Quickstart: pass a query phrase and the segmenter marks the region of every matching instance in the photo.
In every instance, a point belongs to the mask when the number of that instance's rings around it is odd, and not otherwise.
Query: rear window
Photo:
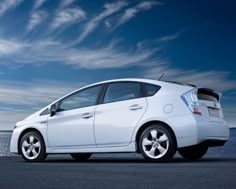
[[[143,86],[144,84],[144,90],[146,98],[147,97],[155,95],[160,89],[161,87],[157,85],[144,83]]]

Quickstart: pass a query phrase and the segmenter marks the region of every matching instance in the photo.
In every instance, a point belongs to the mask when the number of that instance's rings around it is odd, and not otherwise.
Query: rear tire
[[[178,151],[183,158],[187,160],[198,160],[202,158],[207,152],[208,148],[208,146],[200,144],[198,145],[188,147],[180,148]]]
[[[21,138],[20,143],[19,149],[20,153],[25,161],[30,162],[36,162],[41,161],[45,159],[47,155],[46,153],[46,149],[45,144],[43,138],[39,133],[34,131],[29,131],[31,132],[28,132]]]
[[[89,159],[92,155],[92,153],[73,153],[71,154],[70,154],[72,158],[73,158],[77,161],[85,161]]]
[[[139,139],[139,147],[140,151],[145,159],[151,162],[166,162],[172,159],[174,155],[176,152],[177,146],[175,137],[169,129],[164,125],[152,125],[150,126],[144,130]]]

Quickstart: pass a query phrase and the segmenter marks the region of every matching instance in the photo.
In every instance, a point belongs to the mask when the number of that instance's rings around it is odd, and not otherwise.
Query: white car
[[[47,154],[52,154],[67,153],[77,160],[86,160],[94,153],[127,152],[134,152],[141,153],[148,161],[159,162],[168,161],[173,157],[177,150],[185,159],[192,160],[200,159],[207,152],[208,147],[225,145],[223,144],[229,139],[229,129],[223,117],[220,101],[221,94],[211,89],[201,88],[197,88],[192,85],[170,82],[142,79],[121,79],[102,82],[90,85],[77,90],[61,98],[16,124],[11,138],[10,151],[14,153],[21,154],[24,159],[29,162],[40,161],[46,158]]]

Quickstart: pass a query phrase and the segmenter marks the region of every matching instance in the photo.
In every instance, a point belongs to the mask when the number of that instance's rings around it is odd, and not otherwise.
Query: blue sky
[[[209,1],[201,0],[195,1],[181,0],[177,1],[165,0],[160,1],[150,0],[96,1],[74,0],[0,0],[0,122],[0,129],[11,129],[16,122],[46,105],[57,98],[71,91],[84,85],[103,80],[126,77],[157,78],[165,71],[164,79],[193,83],[205,87],[209,87],[223,92],[222,104],[227,122],[232,126],[236,126],[236,77],[235,73],[236,69],[235,47],[236,37],[236,24],[235,1]]]

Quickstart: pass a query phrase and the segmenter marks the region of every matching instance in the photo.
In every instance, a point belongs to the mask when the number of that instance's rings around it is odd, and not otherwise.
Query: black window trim
[[[62,101],[67,98],[77,93],[90,88],[96,87],[101,85],[101,88],[98,95],[96,100],[96,104],[95,105],[91,105],[93,106],[101,104],[106,104],[118,102],[130,100],[137,99],[145,97],[147,98],[148,97],[154,96],[161,88],[161,86],[159,85],[154,84],[145,82],[135,81],[114,81],[110,82],[102,83],[94,85],[81,89],[78,90],[67,96],[55,102],[54,104],[58,103],[58,107],[60,107]],[[136,83],[140,84],[141,94],[141,96],[137,98],[130,99],[117,101],[110,102],[104,103],[104,99],[107,88],[109,84],[113,84],[114,83]],[[149,96],[147,96],[147,94],[145,90],[145,84],[152,85],[160,87],[159,88],[153,95]],[[44,114],[42,113],[48,109],[49,112],[49,107],[46,107],[40,114],[40,116],[42,116],[50,114],[50,111],[48,114]],[[85,107],[80,107],[83,108],[89,107],[91,106],[87,106]],[[80,109],[81,108],[76,108],[76,109]],[[69,109],[71,110],[75,110],[73,109]],[[65,110],[65,111],[69,111],[69,110]],[[63,111],[58,111],[61,112]]]
[[[55,104],[59,103],[58,104],[58,107],[60,107],[63,100],[75,94],[91,88],[101,86],[101,88],[97,97],[96,102],[94,105],[90,105],[93,106],[98,105],[99,100],[102,90],[103,92],[104,86],[106,84],[103,83],[94,85],[81,89],[80,89],[70,94],[59,100],[54,103]],[[42,113],[48,109],[48,112],[50,107],[48,107],[44,109],[40,114],[40,116],[47,115],[51,113],[49,112],[48,114],[44,114]],[[57,112],[63,112],[77,109],[81,109],[79,108],[73,108],[73,109],[61,111],[58,110]],[[91,106],[86,106],[84,107],[80,107],[83,108],[89,107]]]
[[[159,90],[160,92],[161,87],[162,86],[150,83],[141,82],[143,93],[146,98],[149,97],[151,97],[155,95],[155,93],[156,95]],[[152,95],[148,95],[146,90],[145,89],[145,85],[152,85],[158,87],[160,88]]]
[[[98,85],[93,85],[82,89],[75,92],[69,95],[58,101],[58,108],[60,107],[63,100],[75,94],[83,91],[88,89],[96,87],[101,86],[101,88],[98,94],[96,101],[94,105],[87,106],[76,108],[71,109],[67,110],[61,110],[63,111],[58,110],[58,112],[62,112],[78,109],[85,108],[98,105],[98,100],[101,92],[104,86],[103,85],[105,84],[96,84]]]
[[[100,99],[99,100],[99,104],[107,104],[112,103],[125,101],[130,100],[137,99],[145,97],[142,85],[142,82],[136,81],[114,81],[106,83],[105,82],[105,86],[102,94]],[[140,90],[141,96],[137,98],[128,99],[124,100],[115,101],[104,103],[104,98],[109,84],[113,84],[116,83],[136,83],[140,85]]]

